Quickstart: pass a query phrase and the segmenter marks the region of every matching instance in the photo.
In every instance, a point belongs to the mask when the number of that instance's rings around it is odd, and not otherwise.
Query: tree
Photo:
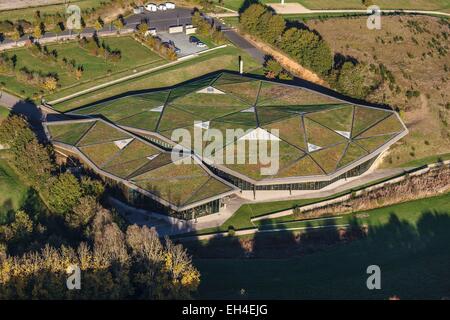
[[[82,190],[79,182],[75,176],[69,172],[64,172],[66,173],[60,174],[57,178],[53,178],[50,184],[49,189],[49,203],[53,211],[60,214],[64,214],[68,212],[78,204],[78,202],[82,195]]]
[[[51,155],[52,151],[50,147],[42,145],[39,143],[34,133],[30,128],[27,121],[21,116],[13,115],[4,120],[0,128],[0,143],[9,146],[9,150],[12,155],[9,160],[19,173],[24,176],[31,185],[38,189],[43,187],[48,182],[53,166],[51,159]]]
[[[33,33],[34,38],[40,40],[38,39],[42,38],[44,32],[44,28],[42,23],[38,23],[34,28]]]
[[[275,60],[270,58],[265,63],[264,68],[265,76],[270,79],[273,79],[279,76],[279,74],[283,71],[283,67]]]
[[[0,226],[0,235],[4,240],[9,241],[16,241],[23,240],[29,237],[33,230],[33,222],[25,211],[20,210],[15,213],[14,221],[9,224],[5,226],[5,225]]]
[[[264,31],[264,36],[265,40],[272,44],[275,44],[280,38],[286,27],[286,23],[284,18],[280,15],[276,15],[269,13],[270,16],[267,23],[267,27]]]
[[[266,8],[262,5],[258,3],[257,4],[253,4],[248,7],[240,16],[240,19],[239,19],[241,27],[243,30],[248,32],[254,34],[259,32],[259,24],[261,20],[261,16],[266,13]]]
[[[95,21],[94,26],[95,30],[98,32],[103,28],[104,24],[103,20],[102,20],[99,18]]]
[[[57,41],[58,39],[59,34],[60,34],[65,30],[64,23],[62,22],[58,22],[55,27],[55,31],[54,29],[56,35]]]
[[[22,35],[22,33],[18,27],[16,28],[15,28],[11,35],[12,40],[14,40],[16,45],[17,45],[17,43],[20,39]]]
[[[53,76],[46,76],[43,81],[42,86],[44,89],[51,92],[57,89],[58,85],[58,83],[57,79]]]
[[[145,35],[145,34],[148,30],[148,24],[145,22],[143,22],[138,25],[138,31],[141,35]]]
[[[113,22],[114,26],[120,35],[121,30],[124,28],[124,22],[122,17],[121,16],[119,17]]]
[[[65,217],[65,221],[66,221],[68,225],[74,228],[83,228],[87,226],[91,222],[95,215],[101,208],[95,197],[91,196],[86,196],[80,198],[78,202],[72,209]]]
[[[366,79],[369,79],[369,70],[365,70],[365,68],[360,64],[355,64],[350,61],[345,61],[340,68],[335,71],[335,78],[336,76],[335,85],[336,89],[340,92],[358,99],[362,99],[366,97],[370,91],[370,87],[366,85]]]

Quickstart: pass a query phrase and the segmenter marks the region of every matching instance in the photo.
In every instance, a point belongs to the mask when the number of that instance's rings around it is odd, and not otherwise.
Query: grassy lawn
[[[450,3],[446,0],[413,0],[415,1],[407,0],[379,0],[375,3],[383,9],[417,9],[450,12]],[[367,8],[363,5],[361,0],[286,0],[287,3],[299,3],[309,9],[363,9]],[[223,0],[224,6],[233,10],[239,10],[244,2],[244,0]],[[279,1],[267,0],[262,0],[261,3],[279,3]]]
[[[201,272],[201,283],[197,298],[206,299],[232,299],[241,298],[240,289],[245,289],[245,298],[258,299],[387,299],[395,294],[402,299],[439,299],[448,295],[450,280],[448,276],[450,253],[448,249],[450,221],[450,193],[439,197],[424,199],[370,211],[366,221],[370,224],[367,238],[344,244],[335,245],[319,251],[294,258],[270,259],[265,258],[251,259],[194,259],[194,263]],[[382,278],[382,290],[368,290],[366,286],[367,273],[365,268],[374,264],[380,266]],[[255,248],[259,241],[264,242],[265,235],[260,235],[255,241]],[[224,245],[219,242],[214,243],[218,246]],[[215,250],[214,245],[207,249]]]
[[[250,219],[254,217],[262,216],[268,214],[290,209],[301,206],[337,197],[345,194],[354,191],[382,182],[393,177],[388,177],[386,178],[381,178],[365,184],[353,189],[341,192],[328,197],[321,198],[301,199],[277,201],[242,205],[234,214],[219,227],[205,229],[192,233],[188,233],[184,235],[200,234],[204,234],[227,231],[232,226],[235,230],[256,227],[264,223],[271,223],[272,220],[262,220],[252,223]],[[292,221],[292,215],[288,215],[277,219],[273,219],[273,221],[280,222],[285,222]]]
[[[50,14],[54,14],[58,13],[62,14],[65,13],[66,9],[65,1],[61,0],[59,4],[45,5],[37,7],[23,8],[12,10],[8,10],[0,11],[0,20],[5,20],[16,21],[20,19],[23,19],[28,21],[33,19],[34,14],[36,10],[40,10],[41,15]],[[103,2],[110,2],[103,0],[69,0],[68,3],[73,4],[79,6],[81,10],[98,7]]]
[[[8,117],[10,110],[5,107],[1,105],[0,106],[0,123],[6,118]]]
[[[21,183],[19,178],[6,162],[6,161],[0,158],[0,224],[5,223],[7,218],[8,212],[16,210],[22,207],[24,203],[27,196],[28,187]]]
[[[60,111],[66,111],[116,95],[131,91],[148,89],[175,85],[184,81],[212,72],[220,70],[227,70],[238,71],[238,56],[241,55],[245,61],[245,72],[251,72],[260,68],[260,65],[244,52],[234,47],[231,46],[206,53],[194,59],[186,61],[164,69],[102,89],[54,105],[54,108]]]
[[[48,50],[57,50],[59,62],[53,62],[44,61],[39,57],[33,56],[28,49],[24,48],[13,49],[8,51],[8,55],[17,57],[17,63],[16,70],[20,70],[23,66],[34,71],[40,71],[44,73],[56,73],[58,77],[60,87],[56,93],[48,94],[45,98],[49,101],[56,98],[111,80],[118,76],[124,76],[132,73],[137,67],[146,68],[159,65],[165,62],[162,58],[129,36],[120,36],[101,39],[113,50],[120,50],[122,57],[119,62],[115,63],[108,62],[101,58],[90,55],[86,50],[80,48],[77,42],[70,42],[48,45]],[[34,93],[38,93],[39,89],[30,85],[17,81],[14,76],[0,75],[0,81],[4,81],[6,90],[24,97],[31,97]],[[64,57],[69,61],[74,59],[77,65],[82,65],[84,69],[81,79],[77,80],[75,76],[66,69],[61,61]]]

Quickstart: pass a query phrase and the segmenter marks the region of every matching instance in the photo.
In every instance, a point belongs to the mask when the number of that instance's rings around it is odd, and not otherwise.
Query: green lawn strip
[[[328,197],[321,198],[303,199],[290,200],[267,202],[252,204],[244,204],[227,220],[219,227],[209,228],[204,229],[193,232],[186,233],[179,236],[183,236],[201,235],[219,232],[225,232],[231,227],[235,230],[241,230],[255,227],[265,223],[272,223],[272,220],[267,219],[251,222],[251,218],[259,217],[305,205],[319,202],[335,198],[388,180],[403,174],[399,174],[392,176],[378,179],[349,190],[346,190]],[[293,214],[273,219],[273,221],[279,222],[292,221],[293,219]]]
[[[7,108],[1,105],[0,106],[0,123],[6,118],[7,118],[10,112],[11,111]]]
[[[353,213],[342,215],[323,217],[316,219],[312,219],[301,221],[294,221],[296,220],[280,222],[276,219],[266,220],[258,226],[261,230],[299,228],[318,227],[328,226],[336,224],[340,225],[345,224],[351,224],[356,221],[359,224],[366,224],[370,226],[378,226],[388,222],[390,214],[394,211],[402,214],[402,217],[412,223],[416,222],[421,214],[422,211],[437,205],[438,206],[445,209],[450,209],[450,193],[442,196],[424,199],[392,205],[370,210],[361,211]]]
[[[450,240],[448,232],[450,221],[450,196],[448,195],[414,201],[371,211],[370,216],[370,228],[368,238],[351,242],[345,245],[335,245],[323,250],[316,250],[312,253],[293,258],[271,259],[266,258],[256,259],[233,258],[229,259],[194,259],[194,263],[202,275],[202,279],[197,297],[203,299],[231,299],[241,298],[241,289],[245,289],[245,298],[255,299],[386,299],[397,294],[401,299],[440,299],[448,294],[449,280],[447,276],[449,267],[450,253],[447,247]],[[374,264],[380,266],[382,273],[382,290],[367,290],[366,283],[367,278],[366,267]],[[215,250],[217,246],[222,246],[226,240],[219,240],[203,250]],[[280,233],[262,233],[257,237],[276,237]],[[266,243],[262,238],[255,238],[254,246],[258,247],[258,241]],[[243,255],[237,252],[236,256]]]
[[[24,203],[27,197],[27,194],[29,190],[29,187],[22,183],[20,179],[11,167],[7,163],[4,159],[0,159],[0,224],[7,222],[8,212],[18,210]]]
[[[225,48],[206,53],[194,59],[185,61],[173,66],[160,70],[101,89],[89,93],[54,105],[54,108],[60,111],[66,111],[116,95],[135,90],[141,90],[169,86],[212,72],[220,70],[229,70],[238,71],[237,57],[240,55],[246,60],[246,71],[259,69],[260,65],[251,57],[237,48],[229,46]]]

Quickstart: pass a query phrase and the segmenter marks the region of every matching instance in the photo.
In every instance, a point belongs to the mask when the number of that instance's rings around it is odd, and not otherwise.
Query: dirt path
[[[240,33],[244,38],[250,42],[256,47],[263,51],[267,54],[270,55],[282,65],[283,67],[294,75],[305,80],[324,86],[329,87],[327,83],[316,74],[300,65],[300,64],[291,58],[268,45],[264,43],[258,41],[251,36]]]
[[[0,10],[6,10],[24,8],[31,7],[35,7],[49,5],[59,4],[64,3],[64,0],[2,0],[4,1],[0,1]]]

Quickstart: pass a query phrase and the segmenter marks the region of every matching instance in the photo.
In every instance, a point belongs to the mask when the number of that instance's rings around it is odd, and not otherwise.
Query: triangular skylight
[[[202,129],[208,130],[210,125],[210,121],[205,121],[207,122],[196,122],[195,121],[194,126]]]
[[[150,109],[150,111],[155,112],[162,112],[164,107],[163,105],[155,108]]]
[[[214,94],[225,94],[224,92],[218,89],[211,86],[209,86],[207,87],[197,91],[197,93],[201,93]]]
[[[308,144],[308,152],[311,152],[316,151],[322,149],[322,147],[309,143]]]
[[[114,141],[114,144],[120,149],[122,149],[126,147],[133,139],[134,138],[132,138],[128,139],[118,140]]]
[[[155,154],[147,157],[148,160],[152,160],[156,158],[159,154],[160,153],[156,154]]]
[[[280,141],[280,139],[276,136],[265,130],[259,127],[258,127],[238,139],[239,140],[245,140],[249,141],[252,140],[256,140],[260,141],[271,140]]]
[[[343,136],[344,136],[344,137],[349,139],[351,135],[351,132],[346,131],[342,131],[336,130],[334,131]]]
[[[255,108],[254,107],[250,107],[250,108],[242,110],[239,112],[246,113],[253,113],[255,112]]]

